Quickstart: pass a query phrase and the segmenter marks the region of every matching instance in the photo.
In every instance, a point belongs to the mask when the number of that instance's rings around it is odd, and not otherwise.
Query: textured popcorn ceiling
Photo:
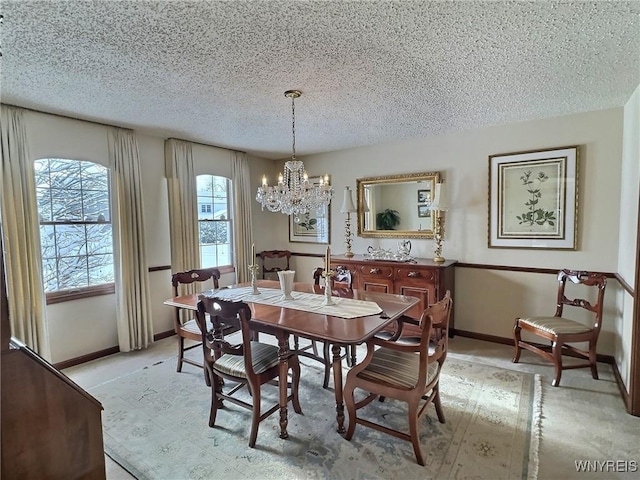
[[[554,2],[291,1],[47,1],[1,1],[1,102],[140,130],[147,133],[182,138],[248,152],[269,158],[283,158],[291,153],[291,101],[282,95],[286,89],[300,89],[304,95],[296,101],[296,147],[299,155],[494,125],[622,106],[640,82],[640,2]]]

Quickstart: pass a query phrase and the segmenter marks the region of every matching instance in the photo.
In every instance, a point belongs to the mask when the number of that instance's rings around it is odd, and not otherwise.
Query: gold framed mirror
[[[440,172],[426,172],[420,173],[373,177],[357,179],[357,185],[358,235],[362,237],[393,238],[433,238],[434,222],[429,206],[436,185],[440,180]]]

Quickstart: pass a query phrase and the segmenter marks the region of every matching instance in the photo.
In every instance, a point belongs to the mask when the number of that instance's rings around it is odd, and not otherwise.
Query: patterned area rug
[[[533,479],[537,478],[540,429],[540,378],[536,376],[456,359],[448,356],[441,375],[441,394],[446,423],[440,424],[431,405],[421,424],[421,439],[427,462],[425,468],[417,465],[410,443],[359,425],[351,442],[336,432],[334,391],[322,389],[322,371],[319,364],[303,358],[300,392],[303,416],[289,410],[288,439],[280,440],[277,412],[260,424],[256,448],[248,448],[250,411],[231,404],[219,411],[215,429],[207,427],[211,392],[206,386],[201,372],[187,368],[181,373],[175,373],[175,358],[170,358],[93,388],[90,392],[102,402],[105,452],[138,479],[391,479]],[[405,404],[387,399],[384,403],[374,402],[359,412],[396,428],[407,430]],[[277,387],[263,385],[264,401],[277,398]]]

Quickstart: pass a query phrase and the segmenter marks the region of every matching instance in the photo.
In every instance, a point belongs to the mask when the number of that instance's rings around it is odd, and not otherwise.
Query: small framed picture
[[[298,216],[297,221],[295,215],[290,215],[289,220],[289,242],[296,242],[305,243],[330,244],[330,210],[327,206],[323,206],[321,211],[312,211]],[[319,185],[320,177],[309,177],[309,182],[313,185]]]
[[[430,217],[431,215],[431,213],[428,205],[418,205],[418,217]]]
[[[417,198],[418,203],[427,203],[431,202],[431,190],[426,189],[422,189],[417,191],[418,200]],[[425,215],[420,215],[423,216],[427,216]]]

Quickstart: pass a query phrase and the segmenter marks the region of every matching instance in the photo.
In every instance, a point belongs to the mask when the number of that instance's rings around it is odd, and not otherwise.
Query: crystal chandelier
[[[284,164],[284,174],[279,174],[277,186],[268,186],[266,175],[262,179],[262,184],[257,191],[256,200],[261,204],[263,211],[265,207],[272,212],[280,212],[286,215],[294,215],[294,221],[298,223],[301,215],[315,211],[318,215],[322,214],[323,207],[329,205],[333,195],[333,189],[330,184],[328,175],[321,177],[318,185],[312,185],[309,180],[302,161],[296,160],[295,147],[295,99],[301,96],[301,92],[297,90],[288,90],[284,94],[287,98],[291,98],[292,106],[292,158]]]

